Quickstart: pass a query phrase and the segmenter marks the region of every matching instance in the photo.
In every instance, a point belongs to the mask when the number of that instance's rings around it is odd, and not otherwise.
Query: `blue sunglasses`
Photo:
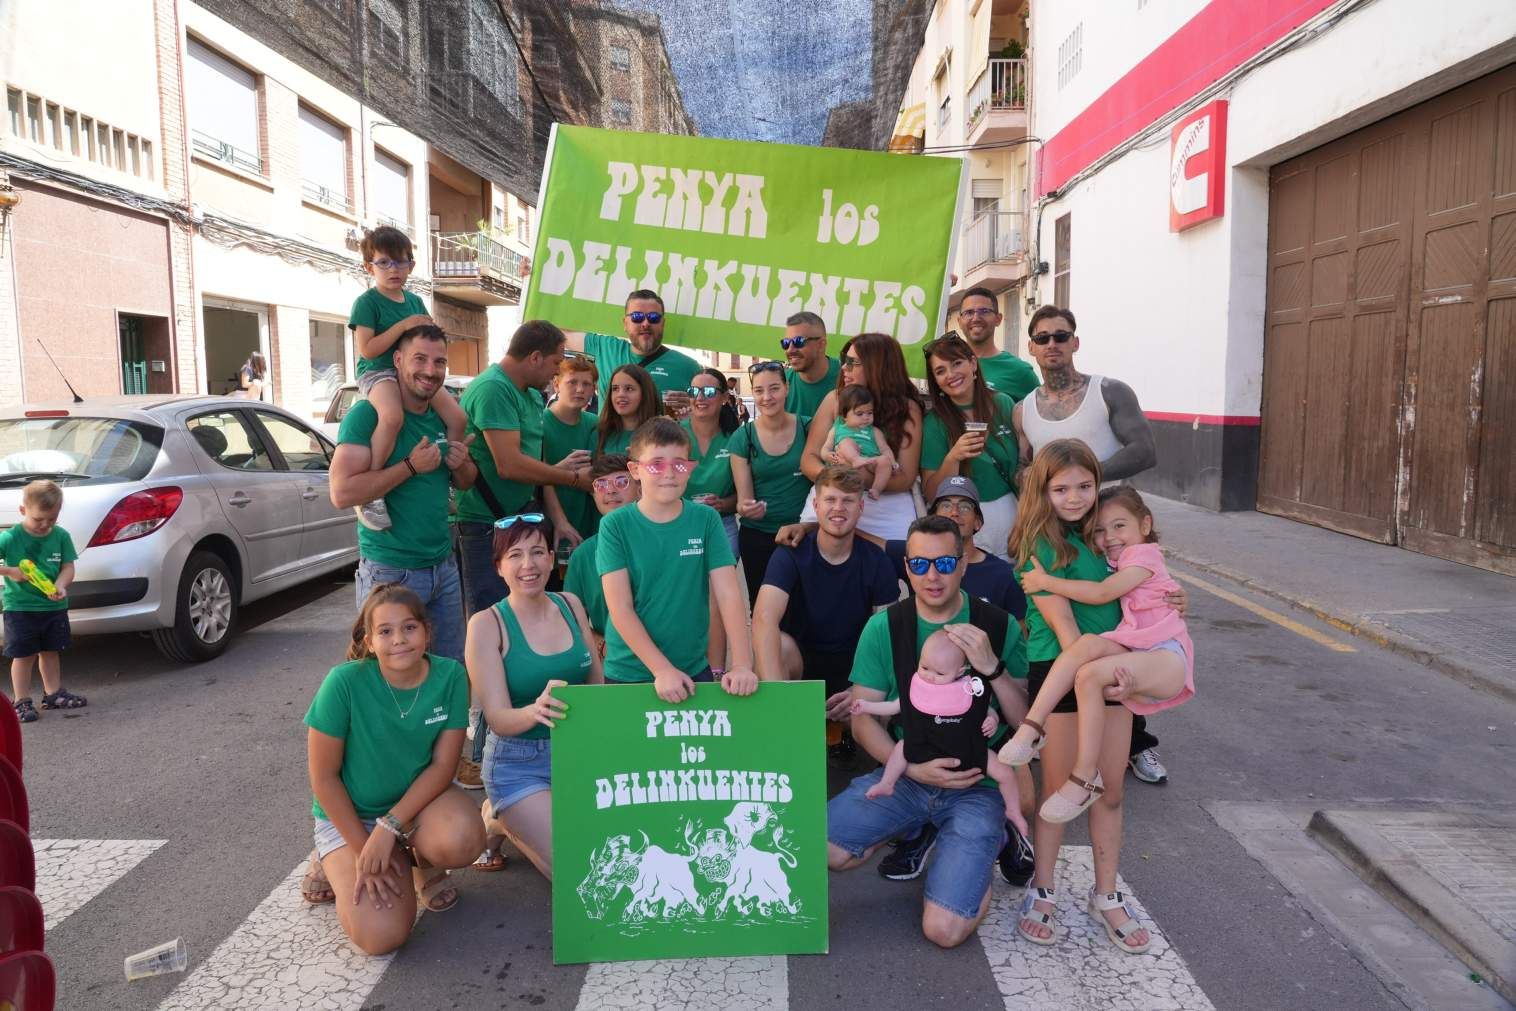
[[[929,558],[922,556],[914,556],[905,559],[907,567],[912,574],[919,576],[925,575],[930,567],[935,567],[940,574],[947,575],[954,573],[960,561],[960,556],[941,556],[933,558]]]
[[[518,522],[533,524],[544,523],[545,515],[539,512],[533,512],[504,517],[495,521],[494,526],[502,530],[509,528]]]
[[[634,311],[627,314],[628,318],[635,324],[640,324],[645,321],[656,326],[663,318],[663,314],[656,311],[650,312]]]

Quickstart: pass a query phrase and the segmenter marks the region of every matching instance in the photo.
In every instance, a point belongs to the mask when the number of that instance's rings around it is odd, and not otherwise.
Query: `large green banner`
[[[830,334],[886,333],[902,342],[912,373],[921,374],[920,343],[940,332],[963,166],[960,158],[919,157],[850,150],[555,126],[541,193],[541,216],[524,316],[550,319],[566,329],[619,333],[626,294],[641,287],[660,292],[670,316],[665,337],[670,344],[781,358],[777,341],[787,317],[805,309],[819,314]]]
[[[828,894],[825,825],[824,688],[820,682],[768,682],[750,697],[733,697],[716,685],[700,684],[693,698],[675,707],[658,699],[651,685],[572,686],[554,692],[568,704],[568,715],[553,730],[552,754],[554,959],[556,963],[823,952],[828,948]]]

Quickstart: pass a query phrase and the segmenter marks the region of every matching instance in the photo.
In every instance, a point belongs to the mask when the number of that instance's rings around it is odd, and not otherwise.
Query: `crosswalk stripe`
[[[1101,926],[1086,912],[1087,896],[1095,881],[1090,847],[1064,846],[1055,878],[1059,906],[1056,923],[1068,933],[1054,946],[1038,946],[1026,940],[1017,932],[1022,891],[996,878],[990,912],[977,933],[1008,1011],[1050,1007],[1077,1009],[1139,1008],[1145,1011],[1213,1011],[1213,1007],[1183,961],[1118,875],[1117,885],[1153,938],[1147,953],[1133,956],[1116,950]]]
[[[788,965],[785,955],[732,958],[707,958],[590,964],[578,999],[578,1011],[654,1009],[661,1011],[706,1011],[715,1007],[725,1011],[786,1011],[789,1005]]]
[[[214,952],[165,999],[159,1010],[209,1011],[216,1009],[247,1011],[299,1008],[303,1011],[359,1011],[394,956],[371,957],[350,946],[331,905],[310,906],[300,895],[299,883],[307,865],[303,859]]]
[[[167,840],[77,839],[32,840],[36,861],[36,895],[43,908],[45,931],[50,931],[164,844]]]

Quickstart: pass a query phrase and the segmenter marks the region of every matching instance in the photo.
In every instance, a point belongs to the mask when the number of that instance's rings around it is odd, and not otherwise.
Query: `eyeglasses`
[[[644,322],[656,325],[662,321],[664,314],[656,311],[650,312],[634,311],[627,314],[627,317],[635,324],[640,324]]]
[[[399,269],[408,269],[414,267],[415,263],[414,259],[398,260],[394,260],[387,258],[381,258],[371,261],[372,265],[378,269],[382,270]]]
[[[613,490],[626,490],[631,482],[630,476],[624,472],[593,479],[592,486],[595,491],[607,493]]]
[[[841,359],[841,368],[860,368],[862,363],[859,358],[849,355],[844,355]]]
[[[783,374],[785,367],[783,363],[775,361],[761,361],[755,363],[749,367],[749,371],[750,375],[755,376],[763,372],[770,371]]]
[[[1031,343],[1041,346],[1047,345],[1052,340],[1061,345],[1067,342],[1076,335],[1070,331],[1055,331],[1057,332],[1035,334],[1030,336]]]
[[[539,512],[533,512],[504,517],[495,521],[495,528],[503,530],[508,529],[517,523],[537,524],[544,523],[545,515]]]
[[[671,465],[675,473],[682,475],[690,473],[695,468],[695,462],[688,459],[675,459],[662,458],[645,461],[630,461],[654,477],[659,477],[668,472]]]
[[[791,349],[801,349],[805,347],[808,342],[813,339],[803,336],[787,337],[781,338],[779,342],[782,349],[787,351]]]
[[[957,313],[962,318],[988,318],[999,314],[995,308],[961,309]]]
[[[945,499],[938,502],[934,507],[933,512],[939,515],[945,514],[962,515],[971,514],[977,511],[978,507],[975,503],[967,499]]]
[[[724,387],[712,385],[703,385],[701,386],[693,386],[687,387],[686,392],[690,397],[708,399],[713,398],[719,394],[726,392]]]
[[[947,575],[954,573],[960,561],[960,556],[940,556],[933,558],[929,558],[921,556],[913,556],[905,559],[908,568],[911,573],[918,576],[926,575],[930,567],[935,567],[940,574]]]

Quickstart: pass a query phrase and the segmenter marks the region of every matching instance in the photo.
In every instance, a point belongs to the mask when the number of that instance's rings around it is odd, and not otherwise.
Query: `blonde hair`
[[[23,505],[35,506],[48,510],[53,510],[61,508],[63,497],[63,492],[60,486],[51,480],[43,479],[38,479],[30,482],[23,487],[21,500]]]
[[[1054,559],[1050,569],[1066,566],[1077,556],[1065,533],[1071,529],[1088,545],[1091,541],[1096,520],[1097,504],[1093,499],[1090,508],[1075,524],[1067,524],[1058,517],[1048,497],[1048,487],[1054,476],[1066,469],[1077,467],[1091,472],[1097,487],[1101,477],[1100,463],[1086,443],[1076,439],[1059,439],[1046,444],[1037,454],[1022,477],[1017,516],[1009,537],[1008,553],[1014,556],[1018,570],[1033,556],[1038,542],[1045,542],[1054,549]]]
[[[429,646],[432,632],[432,628],[425,605],[414,591],[399,583],[382,583],[373,587],[366,599],[352,627],[347,659],[351,661],[367,659],[374,656],[367,641],[372,630],[373,613],[378,607],[387,604],[398,604],[407,608],[413,617],[421,623],[427,632]]]

